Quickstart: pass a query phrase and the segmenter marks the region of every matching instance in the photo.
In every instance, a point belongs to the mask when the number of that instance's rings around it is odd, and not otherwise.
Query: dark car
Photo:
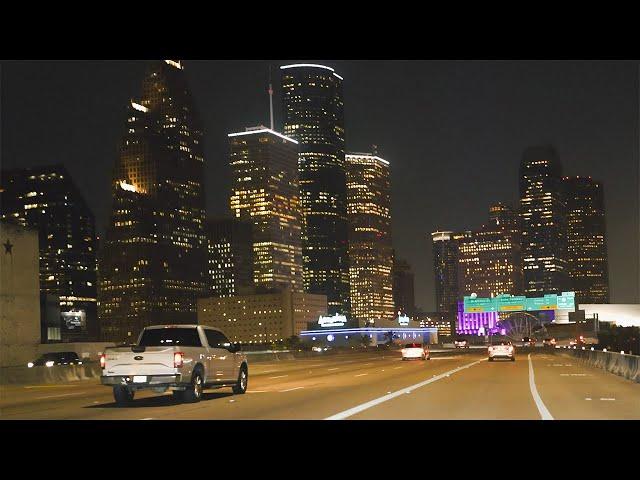
[[[523,347],[535,347],[537,341],[535,338],[531,337],[525,337],[523,338],[522,339]]]
[[[554,338],[545,338],[543,341],[543,346],[551,347],[556,345],[556,339]]]
[[[38,366],[42,366],[51,367],[55,365],[81,365],[83,363],[75,352],[55,352],[53,353],[45,353],[33,362],[29,362],[27,366],[30,368]]]

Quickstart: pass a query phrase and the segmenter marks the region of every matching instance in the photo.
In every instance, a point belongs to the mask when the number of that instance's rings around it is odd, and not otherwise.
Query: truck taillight
[[[104,369],[106,365],[106,356],[105,354],[101,354],[100,357],[100,365],[101,369]]]
[[[174,368],[179,368],[183,367],[183,361],[184,353],[182,352],[175,352],[174,355]]]

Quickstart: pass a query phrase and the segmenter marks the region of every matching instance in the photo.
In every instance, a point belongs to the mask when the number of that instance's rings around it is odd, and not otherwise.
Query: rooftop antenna
[[[268,91],[270,99],[270,129],[274,131],[273,105],[273,93],[272,84],[271,73],[272,69],[270,64],[269,66],[269,89]]]

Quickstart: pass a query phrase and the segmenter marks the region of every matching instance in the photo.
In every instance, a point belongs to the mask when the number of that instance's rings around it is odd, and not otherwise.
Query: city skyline
[[[537,144],[547,138],[533,138],[535,135],[525,136],[528,140],[517,147],[519,151],[512,152],[508,156],[510,159],[507,163],[504,159],[507,156],[505,151],[511,150],[502,145],[495,149],[502,153],[504,164],[501,167],[498,162],[486,163],[478,167],[485,171],[471,172],[469,177],[478,179],[458,178],[457,182],[445,182],[443,179],[449,176],[446,168],[443,170],[447,163],[442,158],[439,161],[427,161],[419,175],[412,175],[423,181],[425,189],[416,190],[416,180],[407,175],[409,168],[416,165],[416,158],[398,153],[388,153],[394,151],[394,142],[384,141],[390,137],[383,131],[379,132],[375,129],[364,128],[350,119],[350,109],[377,113],[381,107],[374,102],[371,104],[358,101],[349,90],[349,81],[363,83],[362,77],[353,76],[353,69],[349,70],[348,63],[342,63],[339,70],[342,76],[345,77],[345,112],[348,134],[347,136],[347,150],[366,150],[369,145],[365,145],[364,142],[376,142],[379,145],[382,156],[390,160],[393,168],[392,189],[393,231],[400,233],[394,236],[394,246],[398,252],[398,255],[407,259],[416,273],[416,303],[427,310],[433,310],[433,287],[429,288],[429,278],[434,276],[430,267],[432,260],[429,259],[430,239],[427,238],[428,232],[438,229],[455,231],[477,228],[486,217],[486,209],[493,203],[502,201],[506,203],[514,204],[517,198],[517,174],[513,175],[517,169],[522,151],[529,144]],[[620,169],[629,170],[626,166],[631,163],[631,173],[635,167],[637,172],[637,161],[634,166],[634,153],[637,160],[637,149],[633,151],[633,147],[627,164],[623,160],[607,160],[607,167],[611,172],[604,172],[598,162],[593,164],[583,163],[582,158],[595,158],[589,155],[584,157],[584,147],[570,148],[571,142],[556,137],[553,142],[558,147],[559,156],[563,165],[563,173],[567,175],[588,175],[604,184],[607,196],[607,240],[609,245],[610,272],[611,273],[611,300],[613,303],[630,303],[637,302],[637,236],[635,240],[635,249],[633,236],[634,228],[637,233],[637,206],[635,213],[631,207],[637,201],[637,187],[635,197],[633,196],[633,184],[630,184],[637,175],[620,174]],[[214,215],[224,211],[224,203],[221,206],[218,198],[216,184],[211,182],[211,175],[229,176],[229,172],[225,172],[223,163],[224,159],[216,155],[212,157],[210,153],[211,149],[218,150],[221,148],[217,139],[223,132],[212,132],[205,126],[205,147],[210,149],[205,153],[206,162],[207,215]],[[244,125],[264,121],[268,116],[268,96],[266,95],[265,69],[259,66],[269,62],[245,62],[257,68],[252,69],[258,87],[257,91],[236,91],[232,96],[235,101],[243,97],[246,93],[249,99],[256,99],[248,112],[244,112],[243,125],[235,124],[229,131],[236,131]],[[82,176],[83,167],[81,159],[74,160],[73,155],[68,161],[63,158],[63,153],[56,154],[56,158],[68,167],[75,181],[85,194],[97,218],[97,222],[102,228],[98,229],[102,236],[104,231],[104,207],[95,208],[102,202],[96,198],[99,193],[92,195],[93,188],[86,185],[97,185],[95,179],[87,179]],[[189,79],[193,86],[195,102],[204,117],[210,117],[210,107],[205,100],[203,105],[201,92],[197,92],[198,74],[196,66],[202,66],[204,62],[185,62]],[[400,107],[408,108],[409,114],[417,105],[407,105],[405,97],[404,102],[390,102],[388,94],[383,103],[391,109],[384,125],[398,134],[398,127],[393,125],[393,114]],[[2,166],[5,167],[31,166],[15,159],[16,151],[12,144],[13,135],[5,128],[4,132],[5,144],[9,145],[9,155],[4,155],[10,161]],[[426,154],[429,152],[429,144],[434,142],[433,137],[451,137],[441,130],[427,131],[422,136],[420,144]],[[427,208],[420,208],[425,217],[415,218],[415,208],[410,208],[411,202],[407,202],[407,198],[417,199],[418,195],[424,194],[424,198],[416,203]],[[445,201],[448,201],[452,208],[442,212],[429,212],[440,205],[444,194]],[[442,119],[442,111],[424,109],[427,124],[432,123],[433,119],[429,120],[429,114],[433,112],[435,117]],[[405,136],[400,138],[400,141],[411,142],[412,134],[411,129],[404,128],[401,132]],[[422,65],[424,63],[445,64],[444,72],[439,73],[439,78],[445,84],[447,62],[415,62]],[[473,102],[484,99],[479,95],[478,98],[470,98],[468,91],[461,89],[457,93]],[[623,256],[627,263],[621,261],[620,251],[636,252],[635,263],[633,257],[629,260],[626,255]],[[471,151],[474,140],[477,145],[478,139],[472,133],[468,135],[468,144],[464,146]],[[478,62],[450,62],[459,65],[461,72]],[[620,121],[620,116],[606,120],[608,123],[597,123],[601,130],[611,123],[616,124],[615,120]],[[496,71],[503,73],[509,69],[505,67],[504,62],[494,62]],[[633,143],[633,117],[627,137],[622,137]],[[411,70],[413,66],[407,66],[407,62],[387,62],[401,65],[404,70]],[[23,148],[18,150],[37,152],[37,148],[24,148],[19,139],[17,143]],[[571,137],[579,127],[568,128],[566,136]],[[504,136],[504,144],[513,144],[515,141],[512,137]],[[456,147],[452,142],[447,144],[453,157]],[[576,70],[582,69],[574,64],[577,62],[565,62]],[[473,158],[481,155],[482,149],[468,156]],[[35,160],[35,166],[44,163],[43,156],[40,156],[40,160]],[[110,164],[113,165],[115,159],[115,148],[111,149],[113,153]],[[601,63],[617,63],[620,70],[625,62],[601,62]],[[258,118],[251,118],[253,112],[262,112]],[[528,62],[513,62],[513,64],[520,64],[523,71],[527,69],[522,66]],[[65,122],[64,115],[58,113],[59,122]],[[215,67],[217,63],[228,64],[229,62],[208,62]],[[367,84],[381,83],[370,78]],[[546,136],[551,136],[553,129],[548,129]],[[637,116],[635,120],[635,134],[637,136]],[[380,123],[372,122],[374,127],[380,128]],[[131,97],[136,90],[128,92],[127,97]],[[474,162],[467,164],[466,168],[474,167]],[[99,170],[99,162],[91,167]],[[561,82],[556,72],[554,80]],[[463,193],[456,198],[451,196],[456,193]],[[338,62],[328,62],[329,65],[338,65]],[[188,71],[192,64],[195,70],[191,72]],[[31,158],[39,156],[36,153],[29,155]],[[82,140],[95,142],[95,138]],[[278,120],[275,129],[280,131]],[[551,116],[547,119],[553,124],[553,118]],[[460,208],[460,200],[464,200],[462,208]],[[607,106],[599,105],[600,111]],[[580,118],[577,116],[575,122],[580,123]],[[541,137],[544,133],[538,132],[537,137]],[[6,83],[7,88],[11,87],[11,82]],[[503,126],[509,122],[502,119]],[[353,144],[349,138],[356,137]],[[97,150],[107,149],[102,145]],[[432,225],[432,227],[424,228],[424,225]],[[546,92],[553,96],[554,91]],[[12,111],[5,106],[7,113]],[[534,112],[541,116],[540,110]],[[594,79],[601,78],[593,74]],[[581,91],[581,95],[586,95],[585,91]],[[513,71],[509,74],[512,76],[516,74]],[[456,158],[451,165],[456,165]],[[550,107],[554,102],[548,101]],[[627,196],[620,195],[626,191]],[[352,62],[356,65],[363,62]],[[218,101],[225,101],[221,98],[217,98]],[[485,80],[488,72],[484,72]],[[471,193],[470,188],[477,191]],[[428,203],[435,204],[431,208]],[[464,131],[463,125],[458,126]],[[455,93],[455,88],[449,94]],[[533,69],[534,74],[539,70]],[[634,289],[634,275],[635,275],[635,289]],[[597,65],[598,62],[589,62]],[[567,117],[569,113],[562,114]],[[548,65],[544,68],[551,69]],[[115,124],[121,125],[121,121]],[[530,93],[529,96],[536,97]]]

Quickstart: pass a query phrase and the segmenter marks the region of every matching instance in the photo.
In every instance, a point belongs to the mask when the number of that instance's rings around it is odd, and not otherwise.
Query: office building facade
[[[603,303],[609,303],[608,257],[607,251],[605,213],[603,187],[601,183],[593,180],[589,177],[564,177],[563,181],[565,197],[567,205],[567,232],[569,277],[571,282],[571,287],[575,292],[578,303],[594,304]]]
[[[459,255],[456,234],[451,231],[439,231],[431,233],[432,241],[435,281],[435,287],[436,305],[438,312],[451,312],[455,311],[457,299],[459,294],[458,289],[458,259]]]
[[[346,154],[347,174],[347,211],[349,227],[349,243],[351,310],[352,318],[361,325],[385,318],[394,318],[393,285],[393,254],[391,232],[391,196],[389,163],[375,154]]]
[[[95,223],[94,216],[67,170],[61,164],[24,169],[3,170],[1,175],[0,214],[3,220],[37,230],[39,239],[40,290],[42,294],[57,297],[62,318],[59,340],[64,342],[97,340],[98,334],[97,307],[97,272]]]
[[[520,214],[524,285],[524,293],[531,296],[540,296],[550,293],[560,293],[568,289],[567,241],[566,234],[567,230],[566,207],[562,192],[561,164],[555,149],[550,146],[528,147],[524,152],[520,166]]]
[[[222,329],[231,341],[246,344],[261,344],[284,341],[306,329],[309,322],[317,321],[320,316],[325,316],[327,312],[327,301],[326,296],[296,292],[292,292],[289,288],[277,292],[267,293],[255,293],[222,298],[203,298],[198,300],[198,323]]]
[[[269,289],[280,289],[289,288],[294,292],[303,292],[301,231],[298,174],[297,170],[298,154],[298,142],[264,127],[257,127],[241,132],[229,134],[230,148],[230,162],[232,173],[232,192],[230,200],[230,209],[235,218],[253,224],[253,269],[255,286]]]
[[[210,294],[216,297],[234,296],[247,289],[253,288],[253,245],[252,224],[233,218],[222,218],[218,219],[208,219],[205,223],[205,232],[207,237],[208,251],[208,269],[210,284]]]
[[[207,241],[204,229],[205,212],[204,181],[203,130],[189,89],[182,62],[174,60],[151,62],[143,81],[141,97],[128,105],[126,126],[112,180],[112,208],[100,257],[99,273],[100,277],[99,309],[103,341],[134,341],[142,327],[152,324],[183,324],[196,322],[196,299],[207,293]]]
[[[394,253],[393,266],[393,289],[394,309],[395,313],[400,312],[405,315],[411,317],[416,313],[415,300],[414,275],[410,264],[405,260],[397,258]]]
[[[302,240],[304,275],[304,291],[328,296],[329,313],[349,314],[350,310],[346,176],[344,114],[342,79],[332,68],[320,65],[303,64],[281,66],[284,132],[286,136],[299,142],[298,166],[300,185],[300,200],[302,216]]]

